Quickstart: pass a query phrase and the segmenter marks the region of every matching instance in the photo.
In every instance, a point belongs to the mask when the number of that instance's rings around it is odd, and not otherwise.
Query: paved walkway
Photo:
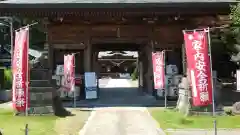
[[[12,105],[11,100],[10,102],[2,103],[0,103],[0,110],[2,108],[11,109],[12,107]]]
[[[164,135],[166,134],[161,134],[157,127],[157,125],[150,115],[149,116],[145,108],[143,107],[112,107],[108,108],[100,108],[93,112],[88,122],[85,126],[80,133],[80,135]]]
[[[105,87],[106,88],[119,88],[123,87],[126,88],[132,87],[131,84],[130,80],[131,81],[132,80],[124,79],[110,79]]]
[[[137,103],[142,104],[145,102],[154,101],[153,98],[149,98],[148,96],[139,96],[137,89],[130,89],[132,83],[125,79],[111,79],[106,83],[105,81],[105,89],[101,89],[100,97],[99,102],[106,103],[104,104],[110,103],[117,104],[123,107],[116,107],[117,105],[108,105],[108,107],[101,107],[94,110],[87,123],[81,131],[79,135],[166,135],[159,133],[157,123],[153,119],[148,113],[146,107],[139,107],[132,105]]]

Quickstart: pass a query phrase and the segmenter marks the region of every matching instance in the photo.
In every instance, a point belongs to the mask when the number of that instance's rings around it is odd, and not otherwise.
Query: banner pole
[[[29,24],[27,25],[19,28],[14,31],[19,31],[20,29],[29,28],[31,26],[38,24],[38,22],[33,22],[35,23]]]
[[[208,36],[208,40],[209,54],[210,62],[211,66],[210,64],[211,79],[212,96],[212,113],[214,114],[212,114],[214,118],[215,118],[215,92],[213,84],[213,76],[212,65],[212,61],[211,46],[211,41],[210,37],[211,39],[210,34],[210,30],[209,26],[207,30]],[[217,132],[216,119],[214,119],[213,123],[214,129],[214,135],[217,135]]]
[[[14,33],[13,23],[13,19],[12,17],[10,23],[10,27],[11,41],[11,66],[13,65],[13,61],[14,47],[14,35],[13,31]]]
[[[74,103],[73,104],[75,109],[76,107],[76,93],[75,80],[76,79],[75,74],[75,66],[76,68],[75,63],[75,54],[73,54],[74,62],[73,61],[74,65],[73,64],[74,70],[73,68],[74,72],[74,75],[73,73],[74,79],[73,89],[74,91]]]
[[[209,47],[208,45],[209,49],[209,54],[210,62],[211,66],[210,64],[211,79],[212,94],[212,107],[213,111],[211,112],[213,112],[213,116],[215,116],[215,99],[214,92],[215,94],[213,83],[213,76],[212,65],[212,61],[211,46],[210,31],[210,30],[209,26],[207,30],[209,31],[207,31],[208,35],[208,43]]]
[[[166,54],[166,52],[164,49],[162,53],[163,53],[164,61],[163,59],[164,63],[163,62],[164,66],[164,74],[163,72],[164,76],[164,80],[165,80],[164,83],[166,81],[165,78],[166,66],[166,56],[165,58]],[[167,83],[165,83],[165,90],[164,94],[165,102],[165,108],[167,108],[167,93],[168,95],[167,90]]]
[[[29,89],[28,84],[29,86],[29,79],[28,81],[29,77],[28,74],[29,76],[29,62],[28,61],[29,57],[28,59],[29,55],[28,57],[29,45],[29,26],[27,26],[26,29],[28,29],[27,36],[27,64],[26,68],[27,66],[26,80],[26,102],[25,115],[28,116],[28,104],[29,98],[28,100]]]

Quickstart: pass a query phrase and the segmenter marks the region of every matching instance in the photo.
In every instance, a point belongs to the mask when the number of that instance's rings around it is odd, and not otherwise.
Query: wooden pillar
[[[149,94],[151,93],[152,95],[153,89],[153,75],[152,70],[153,72],[152,67],[152,52],[151,45],[150,47],[148,43],[143,49],[142,47],[142,52],[141,59],[142,65],[143,69],[142,67],[143,74],[142,72],[143,76],[143,91],[149,93]]]
[[[152,57],[152,53],[155,48],[154,49],[155,42],[155,38],[156,38],[154,33],[156,25],[155,27],[155,25],[151,25],[149,28],[148,33],[149,39],[148,44],[147,44],[145,49],[146,53],[147,61],[147,65],[148,65],[146,77],[147,81],[147,91],[150,95],[150,93],[153,95],[155,95],[154,87],[153,83],[154,85],[153,74]]]
[[[143,91],[143,83],[144,85],[143,81],[144,77],[142,76],[144,75],[143,72],[143,65],[142,52],[139,52],[138,63],[138,71],[139,75],[138,79],[139,83],[139,87],[140,91]]]
[[[92,70],[92,45],[91,45],[89,40],[86,40],[84,44],[85,44],[84,55],[84,71],[87,72],[91,72]]]
[[[52,79],[53,67],[53,49],[50,39],[48,32],[49,25],[48,18],[44,18],[44,26],[46,37],[46,42],[44,46],[44,50],[46,54],[47,52],[48,66],[48,79],[50,83]]]
[[[186,57],[185,44],[182,44],[182,65],[183,71],[183,75],[186,75],[187,73],[187,65],[186,61],[187,63]]]
[[[98,52],[95,50],[93,50],[92,53],[93,53],[92,58],[92,69],[94,73],[95,71],[98,76],[99,71],[98,58]]]
[[[49,79],[51,80],[52,79],[53,69],[53,60],[54,62],[53,57],[53,49],[52,45],[49,44],[48,47],[48,52],[49,50],[48,54],[49,68]]]
[[[95,50],[92,50],[93,55],[92,58],[92,71],[96,73],[97,78],[99,79],[100,73],[99,75],[100,71],[99,73],[99,66],[100,68],[98,61],[98,51],[94,49]],[[97,86],[99,89],[99,82],[97,79]]]
[[[152,64],[152,53],[151,42],[150,44],[146,46],[146,51],[147,61],[147,65],[148,65],[146,77],[147,77],[147,92],[149,93],[153,93],[153,71],[152,67],[153,69]]]
[[[85,28],[85,34],[84,43],[85,47],[84,52],[84,72],[91,72],[92,70],[92,45],[90,39],[91,35],[89,34],[91,34],[91,30],[90,26],[87,26],[86,30]]]

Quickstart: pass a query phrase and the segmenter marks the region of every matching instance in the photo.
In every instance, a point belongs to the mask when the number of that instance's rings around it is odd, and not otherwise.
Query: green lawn
[[[188,128],[201,128],[205,129],[209,128],[213,128],[213,124],[214,118],[210,116],[191,116],[185,117],[181,114],[173,110],[168,109],[156,108],[150,108],[149,111],[154,119],[159,123],[160,127],[164,129],[171,128],[175,129]],[[218,116],[217,118],[216,116],[217,122],[217,127],[220,128],[240,128],[240,116]]]
[[[26,124],[30,125],[29,126],[29,135],[57,135],[61,134],[66,135],[78,135],[80,130],[89,116],[91,111],[87,110],[77,109],[69,109],[69,111],[74,115],[72,116],[64,117],[62,118],[54,116],[26,116],[28,117],[22,116],[13,116],[13,112],[5,109],[1,109],[0,112],[0,130],[4,131],[3,132],[3,135],[24,135],[24,129]]]
[[[27,116],[29,117],[21,116],[13,116],[13,114],[11,111],[7,110],[1,109],[0,114],[0,129],[2,130],[4,135],[24,135],[24,132],[25,124],[28,124],[29,126],[29,135],[56,135],[56,133],[54,130],[55,120],[56,122],[57,117],[53,116]]]

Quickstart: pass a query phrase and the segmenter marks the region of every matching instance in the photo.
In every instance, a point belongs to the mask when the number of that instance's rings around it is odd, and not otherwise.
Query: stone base
[[[5,101],[3,102],[11,101],[12,97],[12,90],[0,90],[0,101]]]
[[[53,107],[51,106],[44,106],[40,107],[30,107],[28,111],[28,115],[53,115],[54,114]],[[24,116],[27,114],[23,111],[21,112],[16,112],[15,114],[19,116]]]
[[[213,115],[213,112],[200,112],[194,111],[190,111],[190,115],[205,115],[210,116],[208,115]],[[225,114],[224,110],[220,111],[222,110],[217,110],[216,112],[215,110],[215,115],[220,116],[226,115]]]
[[[210,106],[202,107],[195,107],[191,108],[190,113],[190,115],[213,115],[212,109],[212,105],[208,105]],[[215,113],[215,115],[225,115],[225,114],[224,110],[222,106],[216,106]]]

